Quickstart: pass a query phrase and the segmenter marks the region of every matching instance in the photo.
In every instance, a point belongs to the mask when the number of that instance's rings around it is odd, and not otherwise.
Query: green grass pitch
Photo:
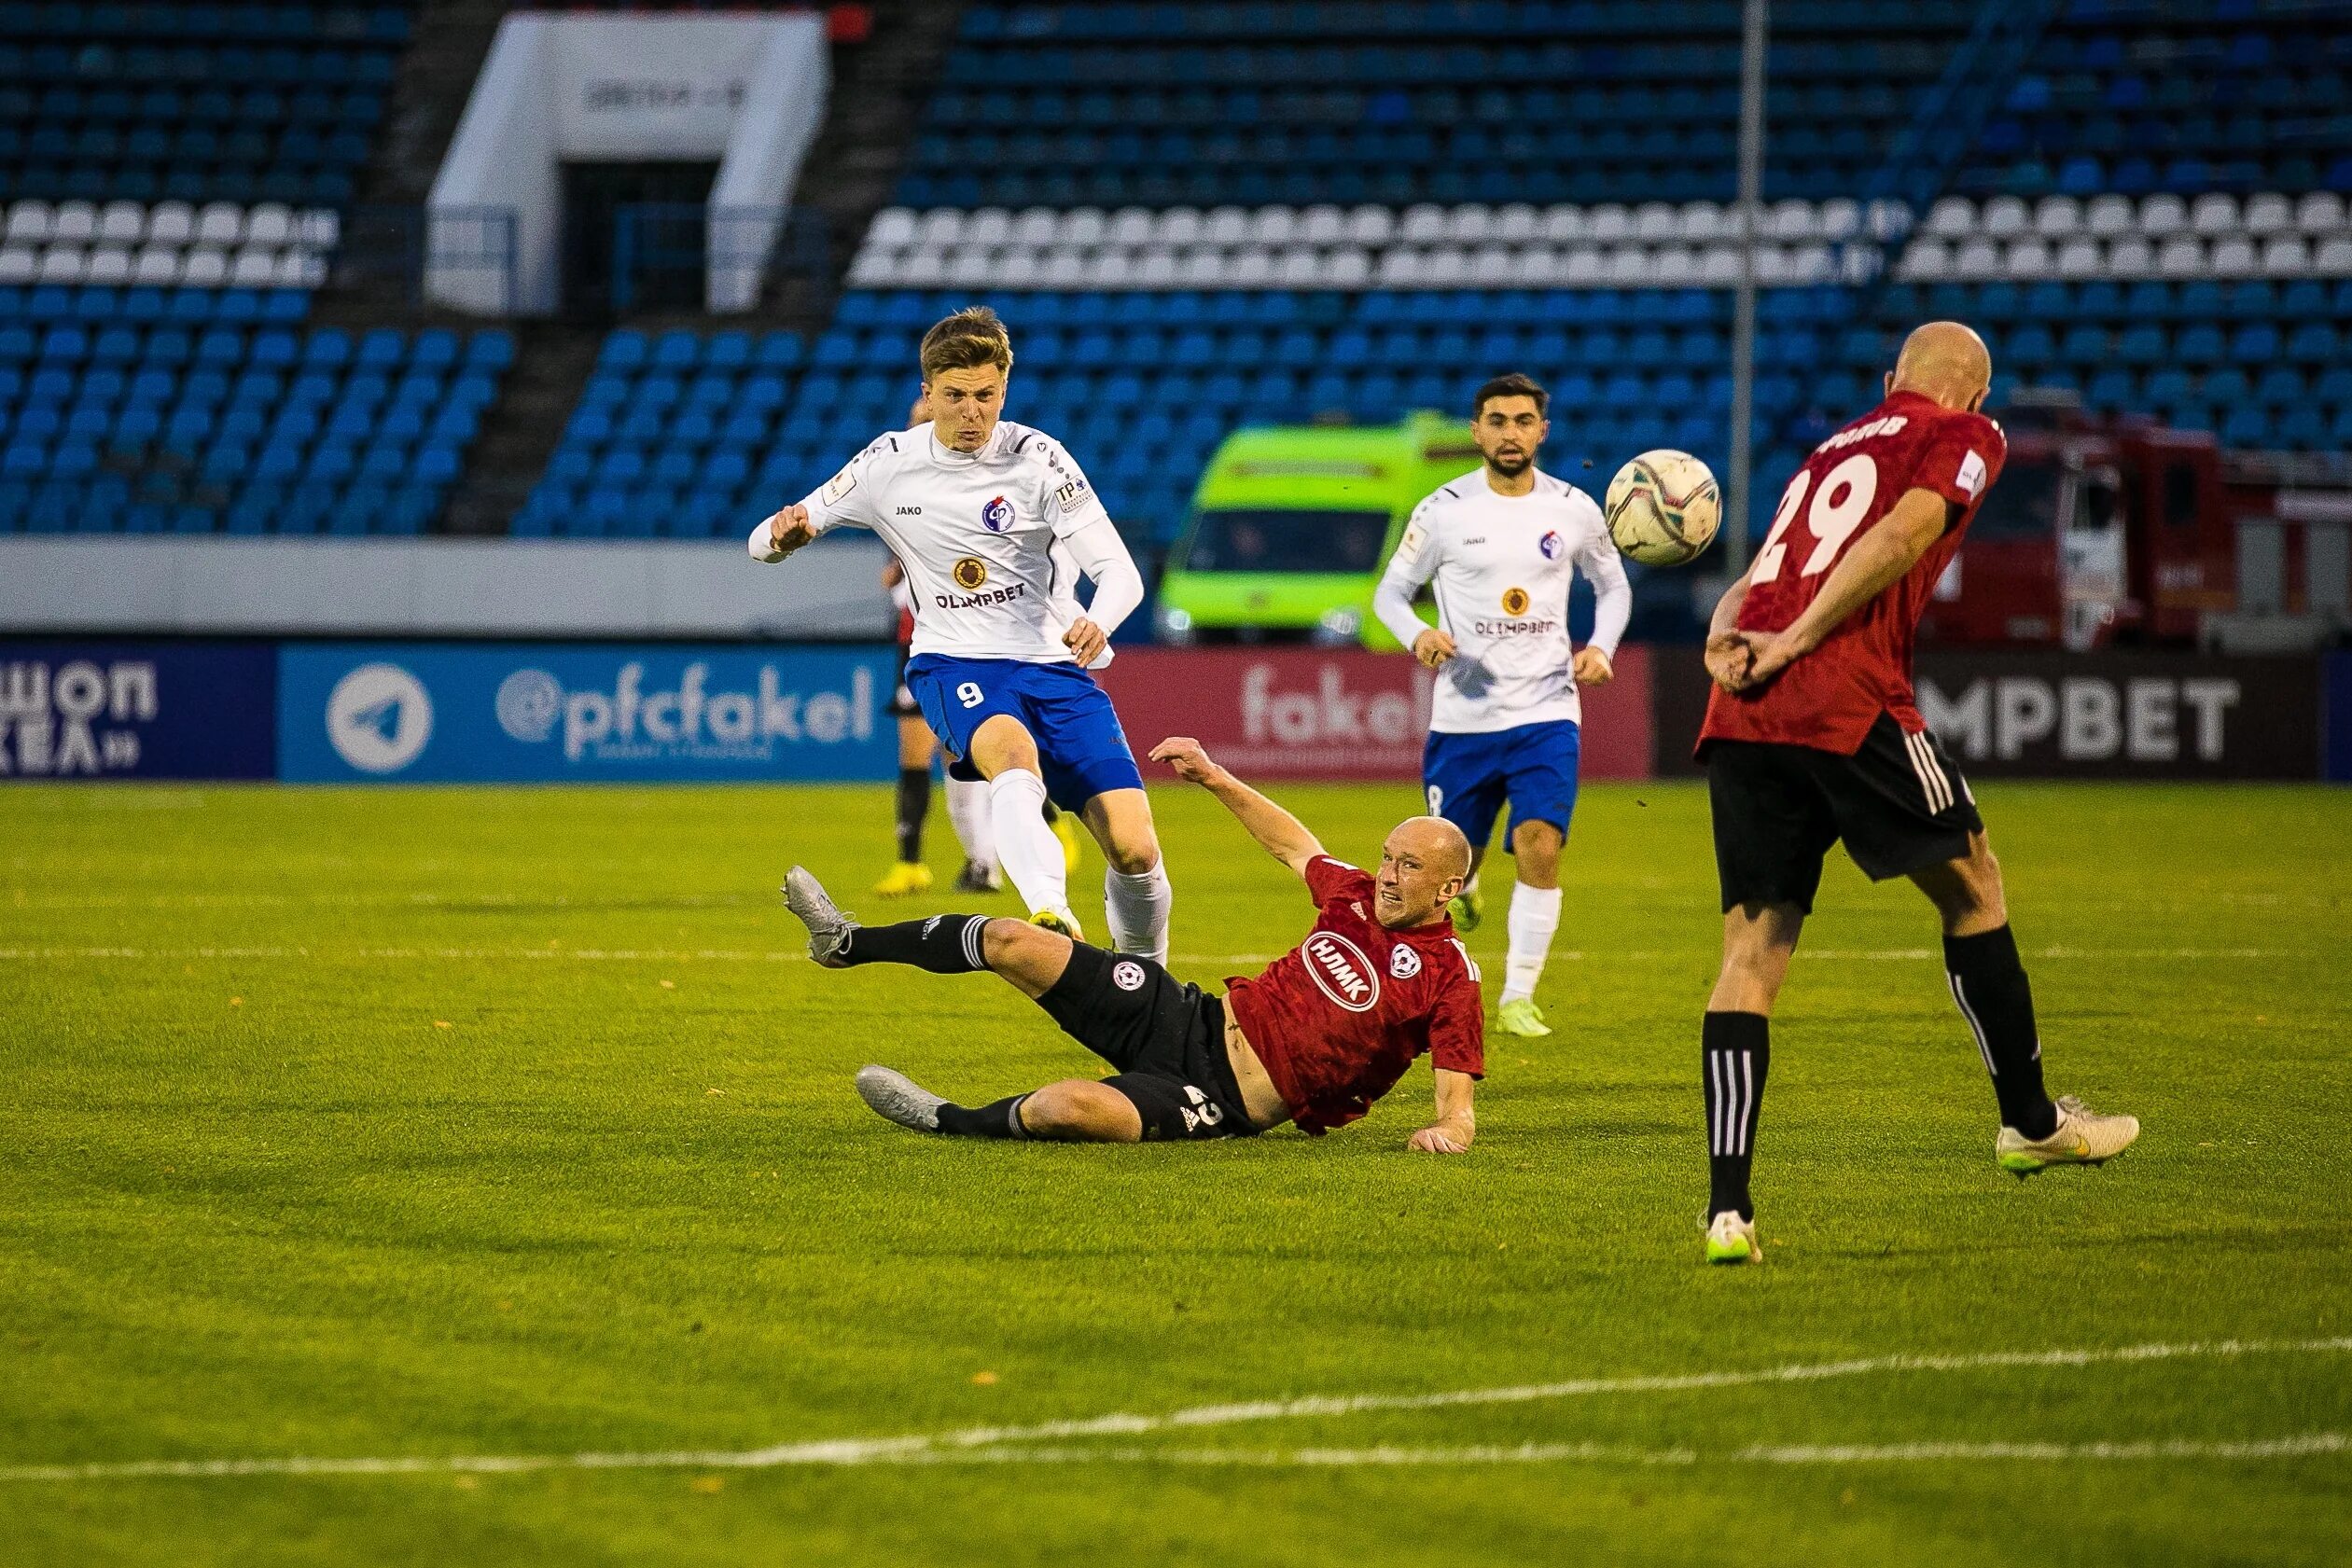
[[[2052,1087],[2144,1118],[2141,1144],[2108,1168],[2017,1182],[1997,1171],[1984,1072],[1945,992],[1925,902],[1835,866],[1783,1001],[1757,1178],[1769,1267],[1711,1272],[1698,1264],[1704,1162],[1695,1038],[1719,934],[1703,791],[1660,784],[1588,790],[1570,848],[1565,927],[1542,992],[1557,1037],[1493,1042],[1475,1151],[1454,1160],[1406,1153],[1430,1092],[1425,1065],[1366,1121],[1335,1135],[1143,1149],[954,1144],[908,1135],[863,1109],[849,1075],[879,1060],[969,1099],[1089,1069],[1090,1059],[998,981],[811,966],[772,890],[800,858],[870,918],[889,838],[884,789],[387,791],[12,787],[0,793],[0,1554],[6,1563],[1482,1562],[2340,1563],[2352,1557],[2352,792],[1997,784],[1981,790],[2036,983]],[[1204,794],[1171,788],[1156,795],[1176,889],[1177,971],[1211,982],[1297,940],[1307,904]],[[679,1463],[528,1470],[60,1478],[27,1467],[130,1461],[677,1453]],[[1244,1411],[991,1442],[960,1432],[1288,1398],[1506,1390],[1582,1380],[1531,1397]],[[1276,789],[1343,856],[1371,856],[1409,787]],[[758,1468],[723,1458],[771,1444],[943,1437]],[[1941,1358],[1708,1387],[1675,1380],[1893,1356]],[[1981,1357],[2151,1345],[2193,1353],[2065,1364]],[[1471,948],[1498,977],[1501,904]],[[953,845],[935,812],[934,860],[944,886]]]

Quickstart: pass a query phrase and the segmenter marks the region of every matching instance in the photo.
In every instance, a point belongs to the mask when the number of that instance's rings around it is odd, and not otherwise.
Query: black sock
[[[1009,1097],[981,1107],[969,1108],[951,1103],[943,1104],[938,1110],[939,1131],[946,1134],[997,1139],[1026,1139],[1031,1136],[1019,1119],[1019,1108],[1028,1096],[1023,1094]]]
[[[900,768],[898,774],[897,811],[897,831],[899,861],[907,863],[921,863],[923,832],[931,795],[931,772],[927,766],[921,769]]]
[[[1754,1138],[1769,1065],[1769,1020],[1757,1013],[1708,1011],[1703,1020],[1703,1062],[1710,1165],[1709,1216],[1728,1209],[1736,1210],[1744,1220],[1753,1220],[1754,1208],[1749,1189]]]
[[[938,974],[966,974],[986,969],[981,937],[989,916],[948,914],[884,925],[856,927],[841,955],[847,965],[873,963],[905,964]]]
[[[2054,1129],[2056,1114],[2044,1088],[2030,986],[2010,925],[1971,937],[1943,938],[1943,950],[1950,989],[1977,1042],[1997,1095],[2002,1123],[2031,1139],[2047,1138]]]

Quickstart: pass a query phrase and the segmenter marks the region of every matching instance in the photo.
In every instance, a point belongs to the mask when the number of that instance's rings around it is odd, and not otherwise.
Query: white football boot
[[[2140,1123],[2129,1115],[2100,1115],[2090,1111],[2074,1096],[2057,1099],[2057,1122],[2050,1137],[2030,1141],[2013,1128],[2003,1126],[1997,1139],[1996,1153],[1998,1165],[2022,1179],[2058,1164],[2099,1165],[2126,1148],[2138,1137]]]
[[[1764,1258],[1753,1219],[1742,1219],[1735,1208],[1715,1214],[1707,1228],[1705,1257],[1709,1264],[1725,1265],[1761,1263]]]

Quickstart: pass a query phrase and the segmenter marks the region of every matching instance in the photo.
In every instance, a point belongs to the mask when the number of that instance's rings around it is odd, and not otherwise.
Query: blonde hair
[[[989,307],[976,305],[955,312],[936,323],[925,335],[918,354],[922,377],[926,383],[941,372],[991,366],[1009,373],[1014,361],[1009,332],[1001,318]]]

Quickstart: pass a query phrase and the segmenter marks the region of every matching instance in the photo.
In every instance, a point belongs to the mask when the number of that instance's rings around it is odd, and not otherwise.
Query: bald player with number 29
[[[2021,1178],[2056,1164],[2099,1164],[2132,1144],[2139,1123],[2045,1093],[2031,991],[2009,922],[2002,879],[1968,784],[1922,719],[1912,693],[1913,644],[1923,607],[2006,460],[2006,437],[1980,410],[1991,379],[1990,356],[1975,332],[1955,322],[1921,326],[1905,342],[1881,405],[1820,443],[1787,486],[1763,547],[1715,609],[1705,661],[1715,683],[1697,753],[1707,769],[1724,918],[1723,964],[1703,1023],[1703,1060],[1711,1166],[1706,1257],[1720,1264],[1761,1261],[1748,1183],[1755,1131],[1769,1062],[1769,1016],[1816,892],[1827,851],[1838,841],[1873,881],[1907,876],[1938,909],[1948,983],[1991,1075],[2001,1115],[1996,1159]]]

